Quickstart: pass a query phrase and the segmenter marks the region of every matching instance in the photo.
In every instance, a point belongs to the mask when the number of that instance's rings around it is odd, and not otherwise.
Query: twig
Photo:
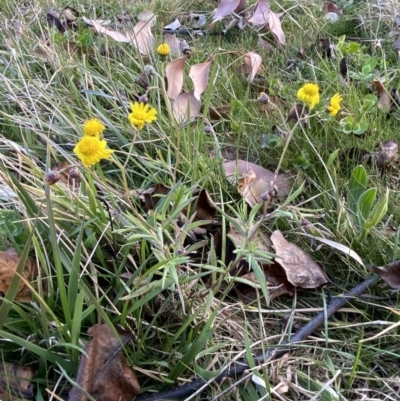
[[[352,299],[359,296],[373,286],[378,279],[377,275],[372,275],[364,281],[342,296],[333,298],[330,304],[327,306],[326,311],[321,311],[304,326],[296,332],[292,338],[290,343],[283,344],[279,347],[272,348],[265,353],[260,353],[255,356],[254,361],[260,364],[265,363],[284,354],[289,350],[293,349],[300,342],[304,340],[323,324],[322,323],[336,312]],[[187,384],[162,392],[154,394],[142,395],[135,398],[135,401],[180,400],[184,399],[203,387],[208,382],[203,379],[198,379]],[[242,359],[229,366],[214,379],[215,382],[219,382],[224,378],[238,376],[242,374],[251,367],[247,363],[246,359]],[[218,395],[220,398],[224,392]]]

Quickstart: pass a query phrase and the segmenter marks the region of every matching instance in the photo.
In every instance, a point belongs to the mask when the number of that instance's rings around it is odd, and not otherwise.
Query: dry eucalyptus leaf
[[[166,66],[165,73],[168,85],[167,92],[169,98],[175,100],[177,99],[180,94],[182,90],[184,79],[184,68],[187,57],[185,56],[180,58],[179,58],[172,61]]]
[[[134,45],[139,51],[143,55],[147,55],[152,53],[155,43],[155,39],[151,31],[152,23],[155,20],[153,19],[149,20],[141,20],[136,24],[132,33],[126,34],[130,39],[130,43]]]
[[[150,27],[152,27],[154,26],[156,22],[156,18],[155,14],[150,11],[142,11],[137,17],[137,18],[139,22],[148,22]]]
[[[214,23],[218,21],[231,14],[232,13],[239,14],[245,10],[246,8],[246,0],[221,0],[221,1],[217,8],[212,21]]]
[[[11,248],[6,251],[0,252],[0,293],[6,294],[14,275],[20,259],[15,249]],[[32,295],[29,286],[21,279],[15,299],[20,302],[32,302]],[[34,260],[28,258],[25,268],[22,274],[25,279],[29,282],[36,280],[38,273],[38,268]]]
[[[206,90],[208,83],[209,73],[212,60],[201,63],[193,65],[190,69],[189,76],[193,82],[194,90],[194,96],[199,100],[202,93]]]
[[[138,196],[143,200],[145,204],[148,211],[153,210],[156,206],[159,201],[162,197],[163,196],[167,195],[170,189],[170,188],[162,184],[157,183],[154,187],[146,190],[140,191],[135,191]]]
[[[170,53],[172,57],[179,57],[182,55],[181,44],[180,46],[181,40],[176,37],[176,35],[171,35],[173,34],[166,33],[164,36],[165,42],[169,45],[170,49]]]
[[[272,189],[276,189],[277,193],[277,197],[286,197],[291,191],[292,181],[287,174],[280,174],[275,177],[274,173],[258,165],[242,160],[233,161],[225,162],[223,166],[227,179],[232,183],[236,181],[238,177],[238,191],[245,199],[248,204],[253,207],[253,206],[264,201],[263,194],[267,193]]]
[[[257,74],[262,71],[262,59],[260,55],[254,52],[248,52],[244,57],[244,64],[243,64],[238,67],[238,72],[240,73],[248,74],[250,75],[246,78],[248,82],[253,82]]]
[[[31,383],[35,373],[31,368],[20,365],[8,363],[2,363],[0,366],[0,400],[7,401],[19,401],[21,396],[25,398],[32,399],[34,396],[34,385]],[[12,398],[9,398],[10,393],[13,394]]]
[[[173,114],[177,122],[181,123],[185,121],[190,120],[198,116],[200,109],[200,101],[196,98],[194,94],[194,90],[188,92],[180,94],[175,100],[173,104]]]
[[[268,28],[274,35],[282,45],[285,45],[286,41],[285,35],[282,29],[279,15],[271,11],[270,10],[269,17],[269,21]]]
[[[267,0],[258,0],[256,4],[254,9],[253,14],[248,21],[249,22],[258,25],[266,26],[269,22],[269,16],[270,10],[269,1]]]
[[[89,26],[94,27],[93,22],[104,27],[112,24],[112,20],[105,20],[99,19],[97,20],[89,19],[84,16],[83,15],[82,20],[85,24]]]
[[[302,104],[297,104],[291,108],[287,117],[286,122],[288,122],[292,121],[296,122],[300,120],[300,124],[305,128],[307,127],[308,123],[308,119],[309,111],[308,107]]]
[[[122,329],[116,328],[120,337],[120,341],[106,324],[96,324],[87,331],[93,336],[93,340],[87,343],[84,348],[85,354],[82,355],[78,370],[76,381],[78,385],[90,395],[98,401],[108,401],[113,400],[126,401],[130,401],[139,393],[140,387],[139,383],[133,371],[128,365],[122,349],[123,345],[127,343],[132,337],[132,334]],[[70,391],[68,401],[87,401],[88,399],[82,391],[77,387],[73,387]]]
[[[113,31],[109,30],[95,20],[91,20],[91,26],[93,26],[96,32],[99,33],[104,34],[110,37],[116,41],[119,42],[128,43],[130,42],[130,38],[129,38],[125,35],[124,34],[117,31]]]
[[[379,267],[376,267],[372,266],[371,269],[388,284],[391,288],[395,289],[400,290],[400,261],[396,261],[387,265]]]
[[[328,283],[328,278],[316,262],[305,252],[295,245],[287,241],[279,230],[276,230],[271,236],[271,240],[274,246],[276,255],[280,256],[274,260],[282,266],[286,273],[288,281],[296,287],[307,289],[316,288]]]

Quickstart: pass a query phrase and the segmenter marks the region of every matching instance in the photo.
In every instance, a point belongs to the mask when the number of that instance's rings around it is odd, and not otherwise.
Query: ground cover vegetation
[[[7,0],[0,10],[0,315],[0,399],[73,400],[149,399],[144,394],[163,392],[201,378],[207,383],[187,400],[399,400],[399,360],[398,315],[400,210],[398,171],[400,8],[396,1],[233,1],[75,1]],[[286,342],[320,311],[326,311],[325,321],[291,350],[260,365],[259,355]],[[331,301],[375,273],[384,278],[335,313],[327,316]],[[222,380],[215,378],[236,360],[245,360],[246,373]]]

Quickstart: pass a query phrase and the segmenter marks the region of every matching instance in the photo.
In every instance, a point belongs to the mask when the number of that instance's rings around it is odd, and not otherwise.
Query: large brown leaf
[[[271,11],[270,10],[269,17],[269,21],[268,28],[275,36],[282,45],[285,45],[286,41],[285,35],[282,29],[279,15]]]
[[[270,10],[269,1],[267,0],[258,0],[258,1],[254,9],[253,14],[248,21],[249,22],[257,25],[261,25],[266,26],[269,22],[269,16]]]
[[[180,94],[182,90],[184,79],[184,68],[187,57],[186,56],[179,58],[172,61],[166,66],[165,73],[168,85],[167,94],[170,99],[176,100]]]
[[[20,259],[15,249],[11,248],[6,251],[0,253],[0,293],[6,294],[14,275]],[[21,279],[15,299],[20,302],[31,302],[32,300],[31,288]],[[38,272],[38,268],[35,262],[30,258],[28,258],[25,268],[22,274],[25,279],[29,282],[33,281],[37,278]]]
[[[92,25],[97,33],[105,34],[106,35],[110,37],[116,41],[119,42],[129,43],[130,42],[130,38],[126,36],[126,35],[122,33],[117,31],[113,31],[109,30],[95,20],[89,20],[91,25]]]
[[[296,287],[308,289],[316,288],[328,283],[328,278],[319,266],[310,256],[297,246],[287,241],[279,230],[277,230],[270,236],[275,249],[275,253],[280,257],[275,259],[278,264],[282,266],[286,273],[288,281]]]
[[[193,83],[194,89],[194,95],[196,99],[200,100],[201,95],[206,89],[208,84],[208,80],[210,68],[212,60],[202,63],[196,64],[192,66],[190,70],[189,75]]]
[[[84,348],[86,355],[82,356],[79,366],[78,373],[76,380],[77,384],[91,396],[98,401],[131,401],[139,393],[140,387],[139,383],[134,373],[127,363],[122,350],[122,344],[107,325],[102,325],[96,324],[90,328],[88,332],[93,336],[93,340],[86,344]],[[88,399],[82,391],[77,387],[73,387],[69,394],[68,401],[87,401]],[[121,329],[117,328],[117,331],[123,344],[126,344],[132,337],[131,333]]]
[[[264,201],[262,195],[268,192],[272,187],[274,183],[278,197],[285,197],[290,193],[292,182],[290,178],[287,174],[280,174],[275,177],[274,173],[258,165],[240,159],[238,160],[225,162],[223,166],[227,179],[233,183],[238,177],[238,191],[245,199],[248,204],[253,207],[255,205]]]
[[[244,73],[249,74],[247,80],[252,83],[254,79],[257,74],[262,71],[262,59],[260,55],[255,52],[248,52],[244,57],[244,64],[240,65],[238,68],[238,72],[240,73]]]
[[[146,55],[151,54],[155,43],[155,39],[151,31],[151,25],[152,25],[151,21],[141,20],[136,24],[134,28],[133,33],[127,33],[127,37],[129,38],[131,43],[137,48],[142,55]]]
[[[246,1],[244,0],[221,0],[221,1],[213,17],[213,23],[216,22],[233,13],[239,14],[240,13],[246,9]]]
[[[0,364],[0,400],[5,401],[19,401],[21,396],[30,399],[34,398],[34,386],[32,382],[32,379],[35,373],[31,368],[19,365],[9,363]],[[11,392],[13,398],[8,398]]]
[[[188,92],[180,94],[175,100],[173,106],[173,113],[175,118],[177,122],[181,123],[185,121],[190,120],[198,115],[200,110],[200,101],[196,98],[194,94],[194,90]]]

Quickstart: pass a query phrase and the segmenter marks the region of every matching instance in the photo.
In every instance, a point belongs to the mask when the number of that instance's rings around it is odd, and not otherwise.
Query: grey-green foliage
[[[377,190],[376,188],[367,188],[367,173],[363,165],[358,165],[353,169],[348,186],[348,195],[347,200],[348,206],[351,212],[355,230],[356,230],[360,241],[364,239],[371,229],[375,227],[383,218],[387,211],[389,195],[389,191],[387,189],[385,196],[373,206],[376,200]]]

